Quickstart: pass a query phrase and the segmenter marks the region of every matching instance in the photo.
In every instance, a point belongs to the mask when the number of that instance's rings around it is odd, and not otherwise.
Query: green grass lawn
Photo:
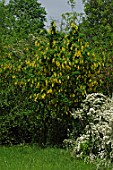
[[[0,170],[95,170],[96,168],[95,166],[90,164],[86,164],[82,161],[79,161],[72,158],[66,150],[55,148],[48,148],[42,149],[36,146],[20,146],[6,147],[0,146]]]

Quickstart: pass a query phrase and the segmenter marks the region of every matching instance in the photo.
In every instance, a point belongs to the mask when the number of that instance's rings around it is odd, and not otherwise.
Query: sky
[[[43,7],[45,7],[47,14],[47,25],[49,25],[52,18],[53,19],[57,21],[57,22],[60,21],[61,14],[67,12],[71,11],[71,9],[69,5],[67,3],[68,0],[38,0],[38,2],[42,4]],[[77,11],[75,12],[83,12],[83,7],[82,0],[75,0],[76,4],[75,10]],[[7,3],[9,0],[6,0]]]
[[[62,13],[68,12],[71,11],[71,8],[67,3],[68,0],[37,0],[43,5],[41,6],[45,7],[47,14],[47,22],[48,20],[47,24],[49,25],[49,24],[51,20],[51,19],[55,19],[55,20],[59,21]],[[76,4],[76,7],[75,8],[76,12],[83,12],[83,7],[82,0],[75,0]]]

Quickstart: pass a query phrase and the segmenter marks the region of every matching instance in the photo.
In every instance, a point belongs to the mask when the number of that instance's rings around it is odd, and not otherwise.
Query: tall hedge
[[[105,57],[101,58],[92,52],[88,43],[82,40],[84,35],[80,34],[78,26],[73,23],[71,23],[68,33],[58,31],[54,22],[52,22],[51,27],[47,34],[35,37],[35,41],[30,42],[29,41],[27,45],[26,42],[20,42],[19,45],[17,44],[12,47],[11,45],[4,47],[8,50],[0,56],[1,64],[0,73],[2,77],[0,81],[1,85],[2,99],[0,104],[0,108],[2,111],[1,117],[3,121],[2,122],[2,129],[1,133],[2,137],[1,143],[12,143],[33,142],[37,142],[45,144],[61,144],[64,138],[66,138],[68,128],[71,128],[71,118],[69,110],[73,107],[78,107],[80,103],[83,99],[87,93],[97,92],[97,87],[101,84],[100,80],[96,78],[101,71],[104,65],[104,61]],[[18,137],[16,134],[18,131]]]

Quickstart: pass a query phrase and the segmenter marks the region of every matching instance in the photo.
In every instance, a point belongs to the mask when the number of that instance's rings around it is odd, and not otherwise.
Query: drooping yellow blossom
[[[52,93],[52,89],[49,89],[47,92],[47,94]]]
[[[45,99],[46,95],[45,93],[40,96],[42,97],[40,98]]]
[[[56,61],[56,65],[59,67],[60,66],[60,62],[58,61]]]

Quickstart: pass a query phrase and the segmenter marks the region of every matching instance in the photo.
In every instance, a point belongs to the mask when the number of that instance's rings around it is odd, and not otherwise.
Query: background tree
[[[87,37],[88,40],[93,43],[97,47],[98,47],[100,43],[105,51],[106,49],[107,51],[111,49],[110,44],[108,44],[108,42],[111,43],[113,39],[113,35],[112,31],[113,25],[113,12],[112,14],[113,8],[113,0],[104,0],[106,1],[100,0],[94,0],[96,1],[87,0],[89,1],[83,0],[84,4],[85,17],[83,19],[82,26],[83,26],[82,28]],[[106,46],[107,44],[107,48]]]
[[[5,1],[3,0],[1,1],[0,2],[0,40],[2,40],[3,36],[6,34],[8,29],[7,30],[6,21],[6,14],[7,12],[5,6]]]
[[[102,55],[100,54],[105,53],[106,59],[105,69],[103,71],[101,79],[105,81],[104,82],[102,89],[103,88],[102,92],[103,92],[106,94],[111,95],[113,87],[112,88],[113,80],[113,66],[112,68],[113,62],[113,49],[112,51],[113,45],[113,4],[113,0],[94,0],[96,1],[88,0],[83,0],[84,3],[84,7],[85,15],[83,18],[83,20],[80,26],[81,31],[86,35],[87,40],[90,44],[90,47],[101,57]]]
[[[46,21],[46,12],[44,7],[42,7],[40,3],[35,0],[10,0],[8,4],[6,5],[8,13],[7,18],[9,24],[8,25],[9,31],[11,35],[15,35],[15,36],[20,38],[20,37],[24,38],[25,37],[29,34],[39,33],[40,31],[45,29],[44,26],[45,26],[44,22]]]

